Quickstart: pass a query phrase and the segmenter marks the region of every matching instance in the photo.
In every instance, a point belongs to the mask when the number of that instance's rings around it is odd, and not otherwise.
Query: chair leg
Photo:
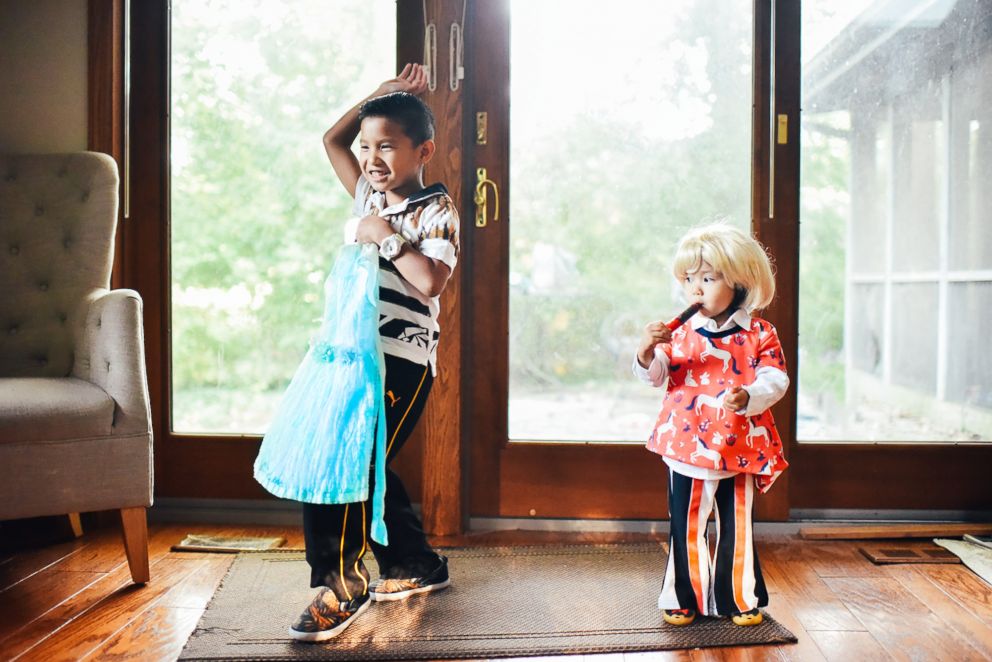
[[[142,507],[120,509],[125,550],[130,572],[134,583],[139,584],[147,583],[150,578],[148,551],[148,541],[146,508]]]
[[[79,538],[83,535],[83,531],[80,517],[80,513],[68,513],[69,521],[72,533],[75,538]]]

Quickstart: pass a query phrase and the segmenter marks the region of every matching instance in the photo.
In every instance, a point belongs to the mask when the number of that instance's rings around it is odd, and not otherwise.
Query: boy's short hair
[[[679,243],[671,269],[677,280],[682,280],[686,275],[699,269],[703,260],[708,263],[739,293],[743,290],[743,300],[738,304],[748,313],[765,308],[771,303],[775,293],[774,274],[770,260],[764,248],[750,234],[725,223],[715,223],[691,229]]]
[[[393,92],[388,94],[372,98],[366,101],[360,106],[358,118],[360,122],[367,117],[383,117],[397,124],[416,146],[434,138],[435,124],[433,113],[423,101],[415,96],[406,92]]]

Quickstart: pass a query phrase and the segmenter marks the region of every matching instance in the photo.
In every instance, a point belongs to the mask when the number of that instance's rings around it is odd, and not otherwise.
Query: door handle
[[[476,227],[485,227],[487,224],[487,193],[486,186],[488,185],[492,187],[494,198],[494,210],[493,221],[499,221],[499,193],[497,184],[487,176],[487,169],[480,166],[477,170],[477,182],[474,194],[474,202],[476,207],[475,222]]]

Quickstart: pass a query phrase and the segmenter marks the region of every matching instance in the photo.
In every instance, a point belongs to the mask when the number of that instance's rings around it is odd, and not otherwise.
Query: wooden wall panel
[[[752,201],[752,228],[756,237],[766,248],[773,260],[776,273],[776,298],[763,314],[778,330],[792,384],[786,395],[772,410],[785,447],[786,458],[791,460],[795,446],[795,412],[798,381],[798,303],[799,165],[800,27],[799,3],[791,0],[756,0],[755,5],[755,112],[752,124],[754,133],[753,180],[756,184]],[[787,470],[776,482],[773,489],[756,502],[756,518],[762,520],[788,520],[790,507],[789,490],[792,471]],[[781,137],[769,123],[771,119],[782,115],[788,116],[788,133]],[[772,61],[769,51],[772,47],[775,52],[773,72],[768,68]],[[774,168],[769,169],[769,156],[773,157]],[[770,76],[774,76],[774,88],[770,84]]]
[[[463,532],[467,524],[467,515],[462,496],[466,473],[463,466],[462,411],[462,292],[467,272],[463,266],[471,258],[463,249],[459,257],[463,265],[457,268],[442,295],[440,320],[441,337],[438,353],[438,373],[424,413],[422,426],[424,433],[421,501],[425,530],[432,535],[451,535]],[[463,134],[462,84],[456,92],[449,87],[449,36],[452,23],[463,23],[463,3],[458,0],[427,0],[427,21],[434,23],[437,32],[436,89],[425,93],[425,99],[435,114],[437,151],[426,172],[426,182],[441,181],[446,185],[460,212],[462,236],[468,226],[471,202],[463,190],[462,138]]]
[[[470,441],[467,451],[471,473],[469,500],[472,515],[499,516],[502,466],[501,454],[507,446],[507,412],[509,337],[508,325],[509,297],[509,225],[510,221],[509,140],[508,112],[509,104],[509,3],[505,0],[486,0],[471,3],[466,34],[467,81],[466,115],[474,126],[476,112],[488,112],[488,137],[485,145],[476,145],[473,137],[466,139],[466,175],[474,182],[474,168],[485,167],[499,188],[500,221],[489,222],[485,228],[474,227],[474,206],[470,206],[473,215],[463,219],[463,241],[471,262],[466,267],[468,300],[465,305],[466,334],[471,335],[471,345],[466,347],[465,364],[472,369],[465,382],[465,427]],[[474,127],[466,127],[468,135],[474,134]]]
[[[89,150],[109,154],[115,159],[123,182],[124,175],[123,142],[123,36],[124,0],[89,0],[87,8],[88,93],[87,146]],[[111,284],[113,288],[128,287],[124,264],[126,227],[123,221],[123,206],[119,210]]]

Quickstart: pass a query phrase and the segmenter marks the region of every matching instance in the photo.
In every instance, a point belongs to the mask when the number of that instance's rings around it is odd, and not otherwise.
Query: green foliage
[[[511,268],[520,272],[511,281],[511,379],[515,388],[539,391],[549,384],[560,386],[613,382],[627,378],[633,345],[644,323],[677,313],[678,304],[669,265],[677,240],[688,227],[721,218],[744,228],[750,224],[750,165],[751,25],[745,21],[730,21],[711,3],[696,3],[680,14],[669,52],[682,54],[672,65],[674,72],[661,98],[678,99],[685,108],[704,108],[705,129],[680,139],[658,137],[643,123],[629,119],[629,113],[583,115],[553,124],[553,130],[528,141],[526,148],[514,151]],[[804,208],[801,213],[800,320],[803,390],[815,395],[825,392],[843,399],[844,271],[849,157],[843,136],[845,117],[816,118],[828,132],[804,132],[802,179]],[[574,258],[574,268],[561,276],[552,292],[535,288],[536,246],[549,243]],[[705,54],[704,79],[694,74],[693,51]],[[716,3],[725,10],[734,3]]]
[[[207,2],[173,1],[172,48],[172,306],[173,389],[178,392],[206,386],[258,392],[283,389],[301,358],[321,312],[323,282],[353,203],[334,176],[320,144],[323,132],[345,110],[385,78],[395,65],[394,4],[384,1],[295,2],[215,0]]]
[[[330,123],[392,71],[395,58],[395,5],[387,0],[295,0],[291,4],[268,0],[175,0],[172,4],[172,359],[177,418],[217,430],[232,427],[192,415],[208,401],[215,412],[262,406],[283,390],[304,352],[321,310],[324,281],[352,201],[336,180],[323,152],[320,138]],[[677,139],[655,130],[651,106],[605,114],[579,113],[560,118],[524,148],[513,151],[511,315],[511,374],[515,387],[574,386],[627,380],[632,347],[644,323],[678,312],[669,265],[676,241],[688,227],[723,216],[745,228],[750,217],[750,20],[728,20],[728,15],[746,15],[750,3],[728,0],[735,11],[715,11],[710,1],[679,6],[674,38],[663,45],[671,55],[671,74],[660,83],[662,96],[693,117],[696,129]],[[826,202],[803,211],[801,276],[803,383],[813,389],[842,388],[842,375],[833,367],[843,339],[844,207]],[[804,147],[803,191],[846,191],[846,157],[837,140],[814,135]],[[556,285],[541,285],[540,245],[557,247]]]
[[[623,108],[612,114],[580,114],[556,119],[551,130],[529,139],[525,148],[514,150],[511,240],[511,304],[511,378],[514,388],[540,389],[549,384],[605,383],[629,377],[630,356],[643,325],[679,311],[670,264],[678,239],[691,226],[722,217],[743,228],[748,226],[750,203],[750,69],[740,65],[750,58],[750,24],[723,20],[705,3],[699,3],[679,20],[669,50],[683,54],[671,65],[674,72],[659,97],[680,100],[680,108],[703,108],[701,129],[677,140],[650,126],[654,112],[648,104],[631,112]],[[554,286],[542,289],[536,285],[542,265],[541,243],[575,259],[573,268],[560,267]],[[700,51],[705,58],[705,81],[694,75]]]

